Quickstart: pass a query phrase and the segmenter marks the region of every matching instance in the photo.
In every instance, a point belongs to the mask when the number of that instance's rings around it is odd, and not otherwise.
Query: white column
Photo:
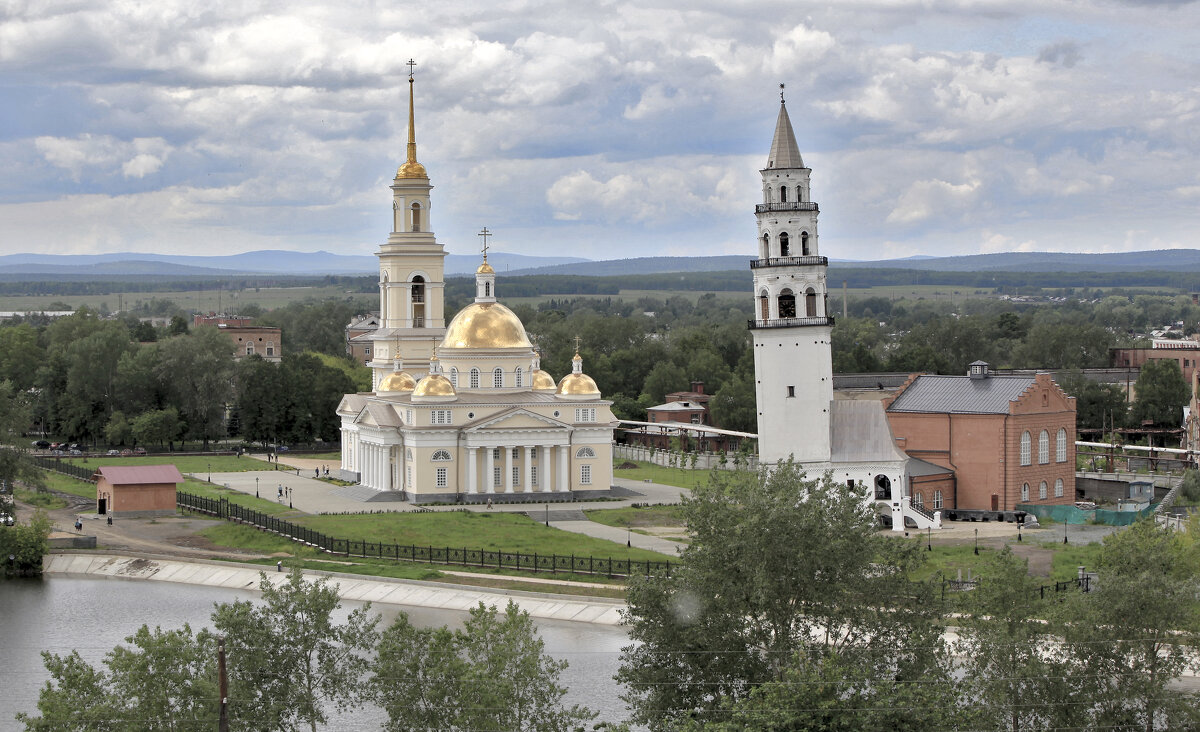
[[[495,493],[494,474],[494,448],[490,447],[485,447],[485,478],[484,483],[486,487],[486,492],[490,494]]]
[[[527,445],[524,448],[524,491],[528,493],[533,491],[532,480],[532,446]]]
[[[570,461],[569,456],[571,445],[567,444],[559,447],[560,457],[558,468],[559,480],[559,485],[558,489],[561,491],[570,491],[571,487],[569,471],[569,465]]]
[[[386,445],[381,448],[381,470],[384,478],[382,488],[389,491],[394,489],[392,461],[391,458],[394,447]]]
[[[541,461],[541,490],[548,493],[553,491],[554,478],[553,477],[553,445],[542,445],[540,447],[542,456]]]
[[[364,484],[373,487],[373,446],[369,443],[365,443],[362,458],[362,464],[361,469],[363,472]]]
[[[478,492],[478,488],[476,484],[476,471],[477,449],[469,446],[466,450],[466,486],[464,492],[469,493]]]
[[[348,441],[349,435],[347,430],[343,428],[340,432],[342,450],[341,448],[340,465],[341,470],[348,470],[347,457],[350,446]]]
[[[512,467],[512,447],[504,447],[505,460],[504,483],[506,493],[514,493]]]

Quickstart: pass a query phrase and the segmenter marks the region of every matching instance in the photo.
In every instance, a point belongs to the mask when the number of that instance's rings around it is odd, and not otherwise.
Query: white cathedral
[[[410,74],[408,156],[392,181],[393,229],[380,251],[380,325],[373,335],[372,392],[345,395],[337,409],[341,420],[341,477],[382,492],[396,492],[415,503],[568,500],[609,495],[612,479],[612,435],[616,420],[593,379],[583,373],[581,356],[574,355],[572,372],[557,382],[540,368],[539,357],[518,317],[497,300],[496,276],[485,255],[476,273],[476,298],[446,325],[444,307],[444,249],[431,233],[431,184],[425,168],[416,160],[413,79]]]
[[[748,323],[753,339],[760,465],[773,465],[790,458],[802,466],[811,477],[829,472],[835,480],[856,486],[891,515],[893,530],[904,530],[906,517],[913,527],[940,526],[940,517],[912,507],[905,490],[912,476],[945,470],[905,455],[897,446],[881,402],[834,399],[831,346],[833,320],[828,311],[827,257],[821,256],[817,224],[819,206],[811,199],[810,172],[801,158],[783,96],[766,167],[762,171],[762,203],[756,205],[758,257],[750,263],[756,300],[755,319]]]

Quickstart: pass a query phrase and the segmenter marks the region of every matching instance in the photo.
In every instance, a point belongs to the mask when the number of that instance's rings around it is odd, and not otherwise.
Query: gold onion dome
[[[549,373],[540,369],[538,369],[533,372],[531,388],[536,391],[540,391],[545,390],[552,391],[557,389],[555,381]]]
[[[573,373],[564,377],[559,383],[557,389],[557,394],[575,396],[594,395],[598,396],[600,392],[596,383],[590,376],[582,373]]]
[[[444,375],[434,373],[426,376],[419,381],[413,391],[413,397],[439,397],[456,396],[456,392],[451,382]]]
[[[481,265],[477,268],[476,274],[496,274],[492,266],[485,259]]]
[[[423,165],[414,160],[406,162],[399,167],[396,177],[401,179],[416,178],[424,179],[428,177],[426,170]]]
[[[532,348],[521,321],[511,310],[497,302],[475,302],[464,307],[451,321],[439,348],[459,349],[468,348]]]
[[[377,391],[382,392],[410,392],[414,390],[417,384],[416,379],[406,371],[398,370],[385,377],[379,384]]]

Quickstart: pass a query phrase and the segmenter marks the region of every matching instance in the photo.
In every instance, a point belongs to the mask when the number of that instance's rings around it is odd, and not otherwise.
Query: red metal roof
[[[175,465],[171,464],[163,465],[104,466],[97,469],[95,474],[103,477],[110,483],[114,485],[180,483],[183,482],[183,478]]]

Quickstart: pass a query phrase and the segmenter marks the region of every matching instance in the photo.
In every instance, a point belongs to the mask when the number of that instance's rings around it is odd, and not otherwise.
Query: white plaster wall
[[[801,463],[828,463],[830,459],[830,405],[833,398],[829,325],[791,328],[757,329],[753,331],[760,459],[765,463],[774,463],[792,456]],[[787,398],[788,385],[794,386],[795,397]]]

